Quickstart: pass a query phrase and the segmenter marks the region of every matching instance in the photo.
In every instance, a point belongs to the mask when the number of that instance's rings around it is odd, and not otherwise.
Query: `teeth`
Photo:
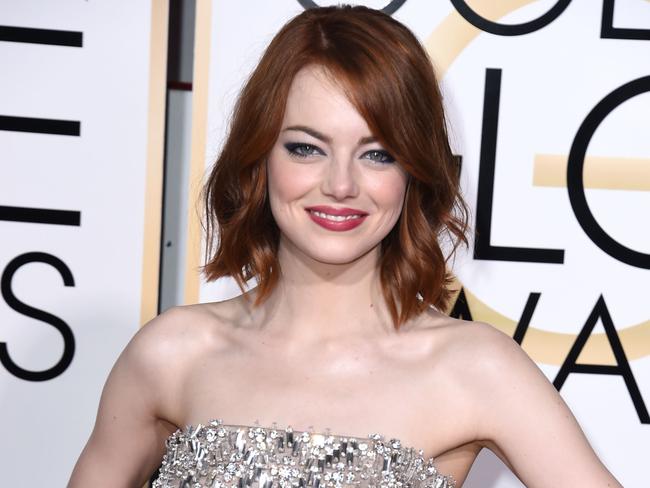
[[[339,222],[349,220],[355,218],[359,218],[363,215],[356,215],[358,214],[353,215],[343,216],[332,215],[321,212],[315,211],[310,211],[315,215],[328,220]]]

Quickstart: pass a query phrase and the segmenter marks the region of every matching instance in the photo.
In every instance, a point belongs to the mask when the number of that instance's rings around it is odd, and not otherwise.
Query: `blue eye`
[[[308,143],[291,142],[284,144],[285,149],[293,156],[300,158],[305,158],[318,155],[324,155],[323,151],[316,146]],[[385,150],[381,149],[366,151],[361,157],[382,164],[387,164],[395,162],[395,160],[392,155]]]
[[[313,145],[305,143],[286,143],[284,146],[289,153],[294,156],[300,157],[302,158],[319,154],[322,154],[322,151],[317,147]]]
[[[363,157],[370,159],[376,162],[383,163],[392,163],[396,161],[387,151],[383,150],[371,150],[364,153]]]

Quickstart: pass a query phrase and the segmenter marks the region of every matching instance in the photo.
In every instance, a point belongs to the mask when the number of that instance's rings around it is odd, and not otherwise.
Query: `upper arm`
[[[494,451],[528,487],[539,487],[554,486],[558,483],[568,486],[617,487],[621,486],[601,462],[593,450],[574,416],[558,392],[537,366],[511,338],[489,325],[479,323],[477,329],[481,339],[474,366],[480,398],[476,414],[480,421],[478,425],[478,438],[484,441],[484,445]]]
[[[97,487],[113,487],[142,486],[157,467],[164,453],[164,441],[169,434],[170,426],[159,418],[160,408],[164,401],[162,397],[171,379],[164,365],[169,361],[173,323],[178,312],[169,310],[140,329],[122,352],[111,371],[102,392],[94,429],[73,471],[69,484],[70,488],[90,486]]]

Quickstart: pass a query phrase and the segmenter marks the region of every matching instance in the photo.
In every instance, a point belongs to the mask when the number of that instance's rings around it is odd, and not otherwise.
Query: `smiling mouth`
[[[329,220],[333,222],[341,222],[349,220],[356,219],[363,217],[364,215],[359,214],[345,215],[347,216],[337,215],[333,215],[318,211],[309,210],[309,212],[321,218]]]

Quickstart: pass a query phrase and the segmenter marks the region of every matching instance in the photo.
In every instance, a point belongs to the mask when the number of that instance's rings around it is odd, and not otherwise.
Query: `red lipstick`
[[[358,226],[364,221],[368,214],[361,210],[350,208],[338,208],[322,205],[305,208],[312,220],[319,225],[329,230],[338,231],[346,231],[354,228]],[[342,217],[353,216],[343,220],[332,220],[322,215],[317,215],[314,211],[329,216],[344,216]]]

